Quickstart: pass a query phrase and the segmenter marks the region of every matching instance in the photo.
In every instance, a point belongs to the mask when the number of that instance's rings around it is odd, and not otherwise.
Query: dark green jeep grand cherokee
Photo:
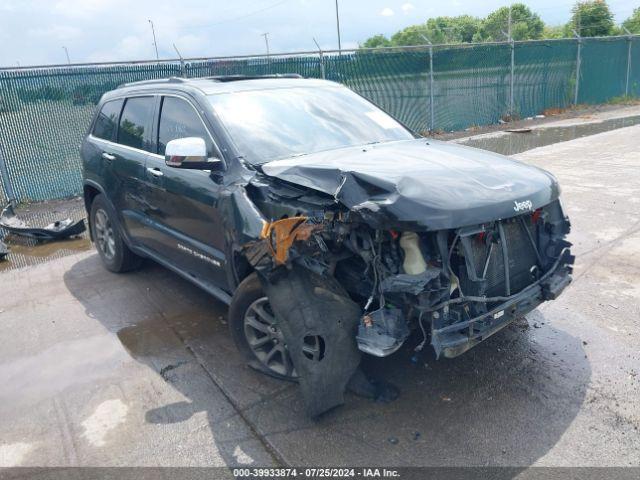
[[[92,238],[107,269],[121,273],[138,267],[143,257],[159,262],[229,305],[229,323],[234,340],[252,367],[277,377],[298,380],[309,415],[317,415],[341,403],[346,389],[370,396],[380,395],[380,382],[372,382],[359,367],[362,353],[389,356],[403,345],[413,330],[421,348],[429,341],[438,356],[454,358],[545,301],[553,299],[569,284],[573,260],[566,237],[570,226],[560,207],[558,182],[547,172],[500,155],[420,137],[364,98],[335,83],[287,75],[264,77],[175,78],[127,84],[104,95],[81,149],[84,167],[84,194]]]

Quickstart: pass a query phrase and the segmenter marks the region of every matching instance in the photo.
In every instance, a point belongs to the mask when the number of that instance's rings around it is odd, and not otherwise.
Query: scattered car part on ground
[[[12,204],[8,204],[2,211],[0,215],[0,226],[11,233],[39,240],[59,240],[74,236],[79,235],[85,231],[86,227],[83,219],[75,222],[69,218],[54,222],[42,228],[32,227],[16,216]]]
[[[383,382],[369,378],[360,368],[361,352],[387,357],[403,345],[412,330],[421,338],[417,351],[430,342],[438,357],[452,358],[464,352],[547,300],[555,299],[571,280],[573,257],[565,238],[571,226],[559,203],[559,185],[551,173],[496,154],[418,137],[384,112],[346,88],[330,82],[273,76],[262,78],[167,79],[128,84],[104,96],[82,150],[85,178],[85,203],[90,216],[90,231],[106,267],[115,272],[130,270],[142,256],[152,258],[230,304],[229,324],[233,337],[250,364],[273,375],[299,381],[308,413],[314,417],[342,403],[346,389],[372,397],[393,398],[394,389]]]
[[[4,260],[7,255],[8,255],[9,251],[7,246],[1,239],[0,241],[0,260]]]

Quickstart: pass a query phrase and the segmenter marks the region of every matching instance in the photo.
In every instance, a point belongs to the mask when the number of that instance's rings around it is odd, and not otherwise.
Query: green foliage
[[[378,34],[371,37],[364,42],[361,46],[364,48],[373,48],[386,47],[391,46],[391,42],[386,36],[382,34]]]
[[[423,36],[428,38],[429,33],[426,24],[419,24],[410,26],[394,34],[391,38],[391,42],[393,46],[422,45],[426,43]]]
[[[635,9],[630,17],[624,21],[622,25],[630,32],[634,34],[640,34],[640,7]]]
[[[365,48],[373,48],[391,46],[404,46],[423,45],[427,43],[425,37],[434,44],[455,44],[472,42],[479,30],[481,21],[479,18],[468,15],[454,17],[438,17],[428,19],[426,23],[409,26],[397,32],[389,39],[381,34],[370,37],[361,46]]]
[[[557,26],[553,26],[545,25],[542,34],[542,38],[549,39],[562,38],[566,37],[565,32],[565,28],[561,25]]]
[[[614,33],[615,27],[612,14],[606,2],[601,0],[591,0],[576,3],[572,10],[572,15],[571,19],[567,25],[565,32],[569,34],[571,30],[575,30],[579,35],[584,37],[607,36]]]
[[[524,4],[517,3],[512,5],[511,10],[511,31],[513,40],[521,40],[538,39],[542,37],[544,26],[543,22],[538,15],[534,13]],[[501,7],[488,15],[481,23],[479,39],[486,41],[505,41],[509,26],[509,7]]]
[[[66,92],[61,88],[47,85],[33,89],[18,89],[17,94],[21,101],[29,103],[42,100],[59,101],[63,100],[67,96]]]
[[[427,30],[427,36],[433,44],[447,44],[470,43],[479,30],[481,21],[479,18],[468,15],[462,15],[455,17],[449,17],[445,16],[428,19],[426,24]]]

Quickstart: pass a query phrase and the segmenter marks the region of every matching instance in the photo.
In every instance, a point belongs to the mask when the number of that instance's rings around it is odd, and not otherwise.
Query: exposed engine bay
[[[256,237],[240,245],[237,252],[239,270],[251,268],[258,272],[273,309],[280,323],[298,375],[308,413],[315,416],[342,403],[344,392],[352,378],[357,377],[361,351],[381,358],[398,351],[413,330],[421,340],[418,351],[430,343],[438,357],[451,358],[461,354],[545,301],[556,298],[570,282],[573,260],[566,237],[571,227],[556,198],[541,208],[530,202],[521,207],[515,202],[512,216],[461,227],[435,230],[422,226],[410,230],[408,222],[385,221],[374,206],[363,209],[347,208],[336,200],[341,194],[329,195],[287,182],[256,175],[241,194],[235,190],[236,209],[258,209],[263,217],[260,224],[244,223],[245,232],[251,230]],[[305,358],[305,344],[309,341],[323,344],[322,358]]]

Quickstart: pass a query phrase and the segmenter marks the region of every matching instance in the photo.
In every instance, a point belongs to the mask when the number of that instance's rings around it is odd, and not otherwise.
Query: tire
[[[228,323],[232,337],[237,347],[252,368],[274,377],[290,381],[297,381],[297,376],[289,355],[280,330],[274,324],[275,318],[256,272],[254,272],[242,281],[236,290],[229,308]]]
[[[95,245],[104,266],[110,271],[116,273],[123,273],[137,269],[141,264],[142,258],[131,251],[125,243],[120,232],[119,226],[115,212],[113,208],[103,194],[98,194],[94,199],[91,206],[89,219]]]

